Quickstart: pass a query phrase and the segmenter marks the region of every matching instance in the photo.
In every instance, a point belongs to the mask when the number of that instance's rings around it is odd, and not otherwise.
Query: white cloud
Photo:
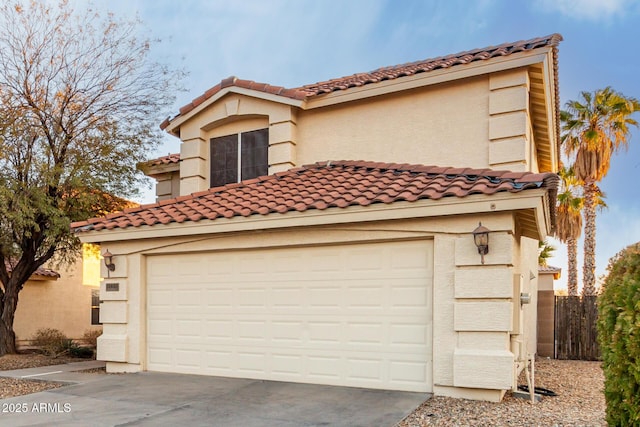
[[[616,16],[622,15],[630,9],[636,6],[635,0],[538,0],[537,5],[547,11],[552,12],[558,12],[571,18],[579,20],[584,20],[597,21],[608,20]]]

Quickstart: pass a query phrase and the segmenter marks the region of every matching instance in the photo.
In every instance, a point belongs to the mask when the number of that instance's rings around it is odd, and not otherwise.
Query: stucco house
[[[412,391],[497,401],[511,388],[526,356],[536,352],[537,243],[552,231],[559,156],[557,50],[561,37],[557,34],[374,70],[290,89],[234,78],[225,79],[184,107],[160,126],[181,140],[180,153],[149,162],[145,173],[156,178],[158,202],[72,225],[83,242],[98,243],[113,255],[113,271],[103,271],[101,318],[105,328],[98,345],[98,356],[111,372],[159,371]],[[489,230],[487,254],[475,245],[473,232],[481,225]]]
[[[101,329],[99,321],[99,301],[100,265],[99,254],[92,256],[89,249],[85,248],[82,255],[70,266],[57,269],[47,268],[39,268],[25,284],[19,295],[19,302],[16,310],[14,322],[14,329],[19,347],[29,347],[31,338],[38,329],[47,328],[58,329],[71,339],[82,339],[86,330]]]

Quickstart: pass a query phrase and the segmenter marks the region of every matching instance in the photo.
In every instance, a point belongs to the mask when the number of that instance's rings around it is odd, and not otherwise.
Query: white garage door
[[[417,391],[432,391],[432,241],[405,241],[401,242],[251,250],[155,256],[149,256],[147,262],[148,322],[147,326],[148,370],[386,389]]]

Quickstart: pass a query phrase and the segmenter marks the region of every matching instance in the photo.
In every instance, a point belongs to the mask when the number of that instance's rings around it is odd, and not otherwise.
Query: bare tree
[[[38,268],[53,260],[62,263],[68,262],[78,255],[79,242],[69,229],[70,222],[84,219],[121,207],[122,199],[113,196],[132,197],[137,193],[142,178],[134,166],[161,141],[162,135],[157,125],[171,106],[181,73],[151,61],[149,54],[153,41],[138,36],[141,27],[139,21],[126,21],[88,9],[81,12],[74,10],[66,0],[56,4],[33,1],[29,4],[5,3],[0,7],[0,99],[0,355],[16,352],[13,322],[19,294],[24,284]]]

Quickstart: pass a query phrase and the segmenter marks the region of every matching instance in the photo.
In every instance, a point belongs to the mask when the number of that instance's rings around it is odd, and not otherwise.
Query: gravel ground
[[[500,403],[481,402],[443,397],[433,397],[424,403],[400,423],[397,427],[434,426],[546,426],[552,427],[607,426],[605,419],[604,378],[600,362],[539,359],[535,364],[535,386],[548,389],[558,393],[557,397],[543,397],[541,402],[532,404],[527,400],[515,398],[509,392]],[[518,384],[526,384],[523,374]]]
[[[23,353],[21,354],[11,354],[0,357],[0,371],[30,368],[63,364],[85,360],[66,356],[60,356],[55,358],[36,353]]]
[[[61,356],[57,358],[53,358],[39,354],[31,353],[26,354],[8,355],[0,357],[0,371],[46,366],[76,362],[83,359]],[[29,394],[61,387],[65,384],[47,381],[26,380],[7,378],[0,378],[0,399]]]

